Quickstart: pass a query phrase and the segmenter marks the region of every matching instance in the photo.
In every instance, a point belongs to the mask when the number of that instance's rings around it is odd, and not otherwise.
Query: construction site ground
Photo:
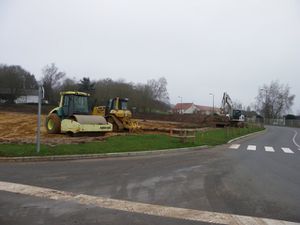
[[[37,114],[30,112],[26,111],[22,112],[16,112],[13,110],[5,110],[0,108],[0,143],[16,143],[20,144],[25,143],[35,143],[36,139],[37,121]],[[126,133],[116,133],[110,132],[105,134],[104,136],[99,134],[82,134],[75,137],[71,137],[67,135],[63,134],[48,134],[46,131],[44,124],[45,124],[46,114],[42,114],[42,118],[41,135],[41,139],[43,144],[55,145],[60,144],[80,143],[84,143],[94,141],[100,141],[111,136],[116,135],[126,135]],[[170,129],[181,128],[195,128],[198,126],[192,123],[188,123],[167,121],[147,120],[143,119],[138,119],[140,125],[142,126],[143,130],[138,131],[144,133],[165,133],[170,131]]]

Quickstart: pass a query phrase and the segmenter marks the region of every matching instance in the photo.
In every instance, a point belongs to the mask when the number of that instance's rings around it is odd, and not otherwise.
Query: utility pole
[[[212,93],[208,94],[211,95],[213,98],[213,115],[214,113],[214,94]]]

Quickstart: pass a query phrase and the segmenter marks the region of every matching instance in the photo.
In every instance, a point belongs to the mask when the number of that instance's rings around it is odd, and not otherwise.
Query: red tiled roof
[[[186,110],[192,106],[194,104],[192,103],[177,103],[173,109],[176,110]]]
[[[206,106],[196,105],[197,109],[199,110],[203,110],[203,111],[207,110],[211,110],[214,108],[212,107]]]
[[[212,111],[214,109],[215,111],[219,111],[220,109],[216,107],[212,108],[214,107],[209,106],[205,106],[197,105],[196,106],[199,111]]]
[[[197,110],[202,111],[213,111],[213,107],[209,106],[196,105],[192,103],[178,103],[174,106],[173,110],[177,111],[184,110],[184,111],[188,109],[194,105],[197,109]],[[217,111],[221,110],[217,107],[214,107],[215,112],[216,111]]]

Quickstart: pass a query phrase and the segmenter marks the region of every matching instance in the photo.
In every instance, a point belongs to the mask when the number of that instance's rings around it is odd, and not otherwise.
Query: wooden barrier
[[[196,137],[196,133],[197,129],[170,129],[170,136],[173,137],[179,138],[182,141],[180,142],[186,143],[188,139],[192,139],[195,144]]]

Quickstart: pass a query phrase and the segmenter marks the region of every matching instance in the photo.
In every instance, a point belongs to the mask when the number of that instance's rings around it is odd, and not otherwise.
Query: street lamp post
[[[264,88],[259,89],[262,91],[265,91],[265,99],[264,114],[264,121],[266,125],[267,108],[267,100],[268,90]]]
[[[214,113],[214,94],[212,93],[208,94],[211,95],[213,98],[213,115]]]
[[[179,96],[177,97],[181,99],[180,112],[180,114],[183,114],[183,110],[182,101],[182,96]]]

